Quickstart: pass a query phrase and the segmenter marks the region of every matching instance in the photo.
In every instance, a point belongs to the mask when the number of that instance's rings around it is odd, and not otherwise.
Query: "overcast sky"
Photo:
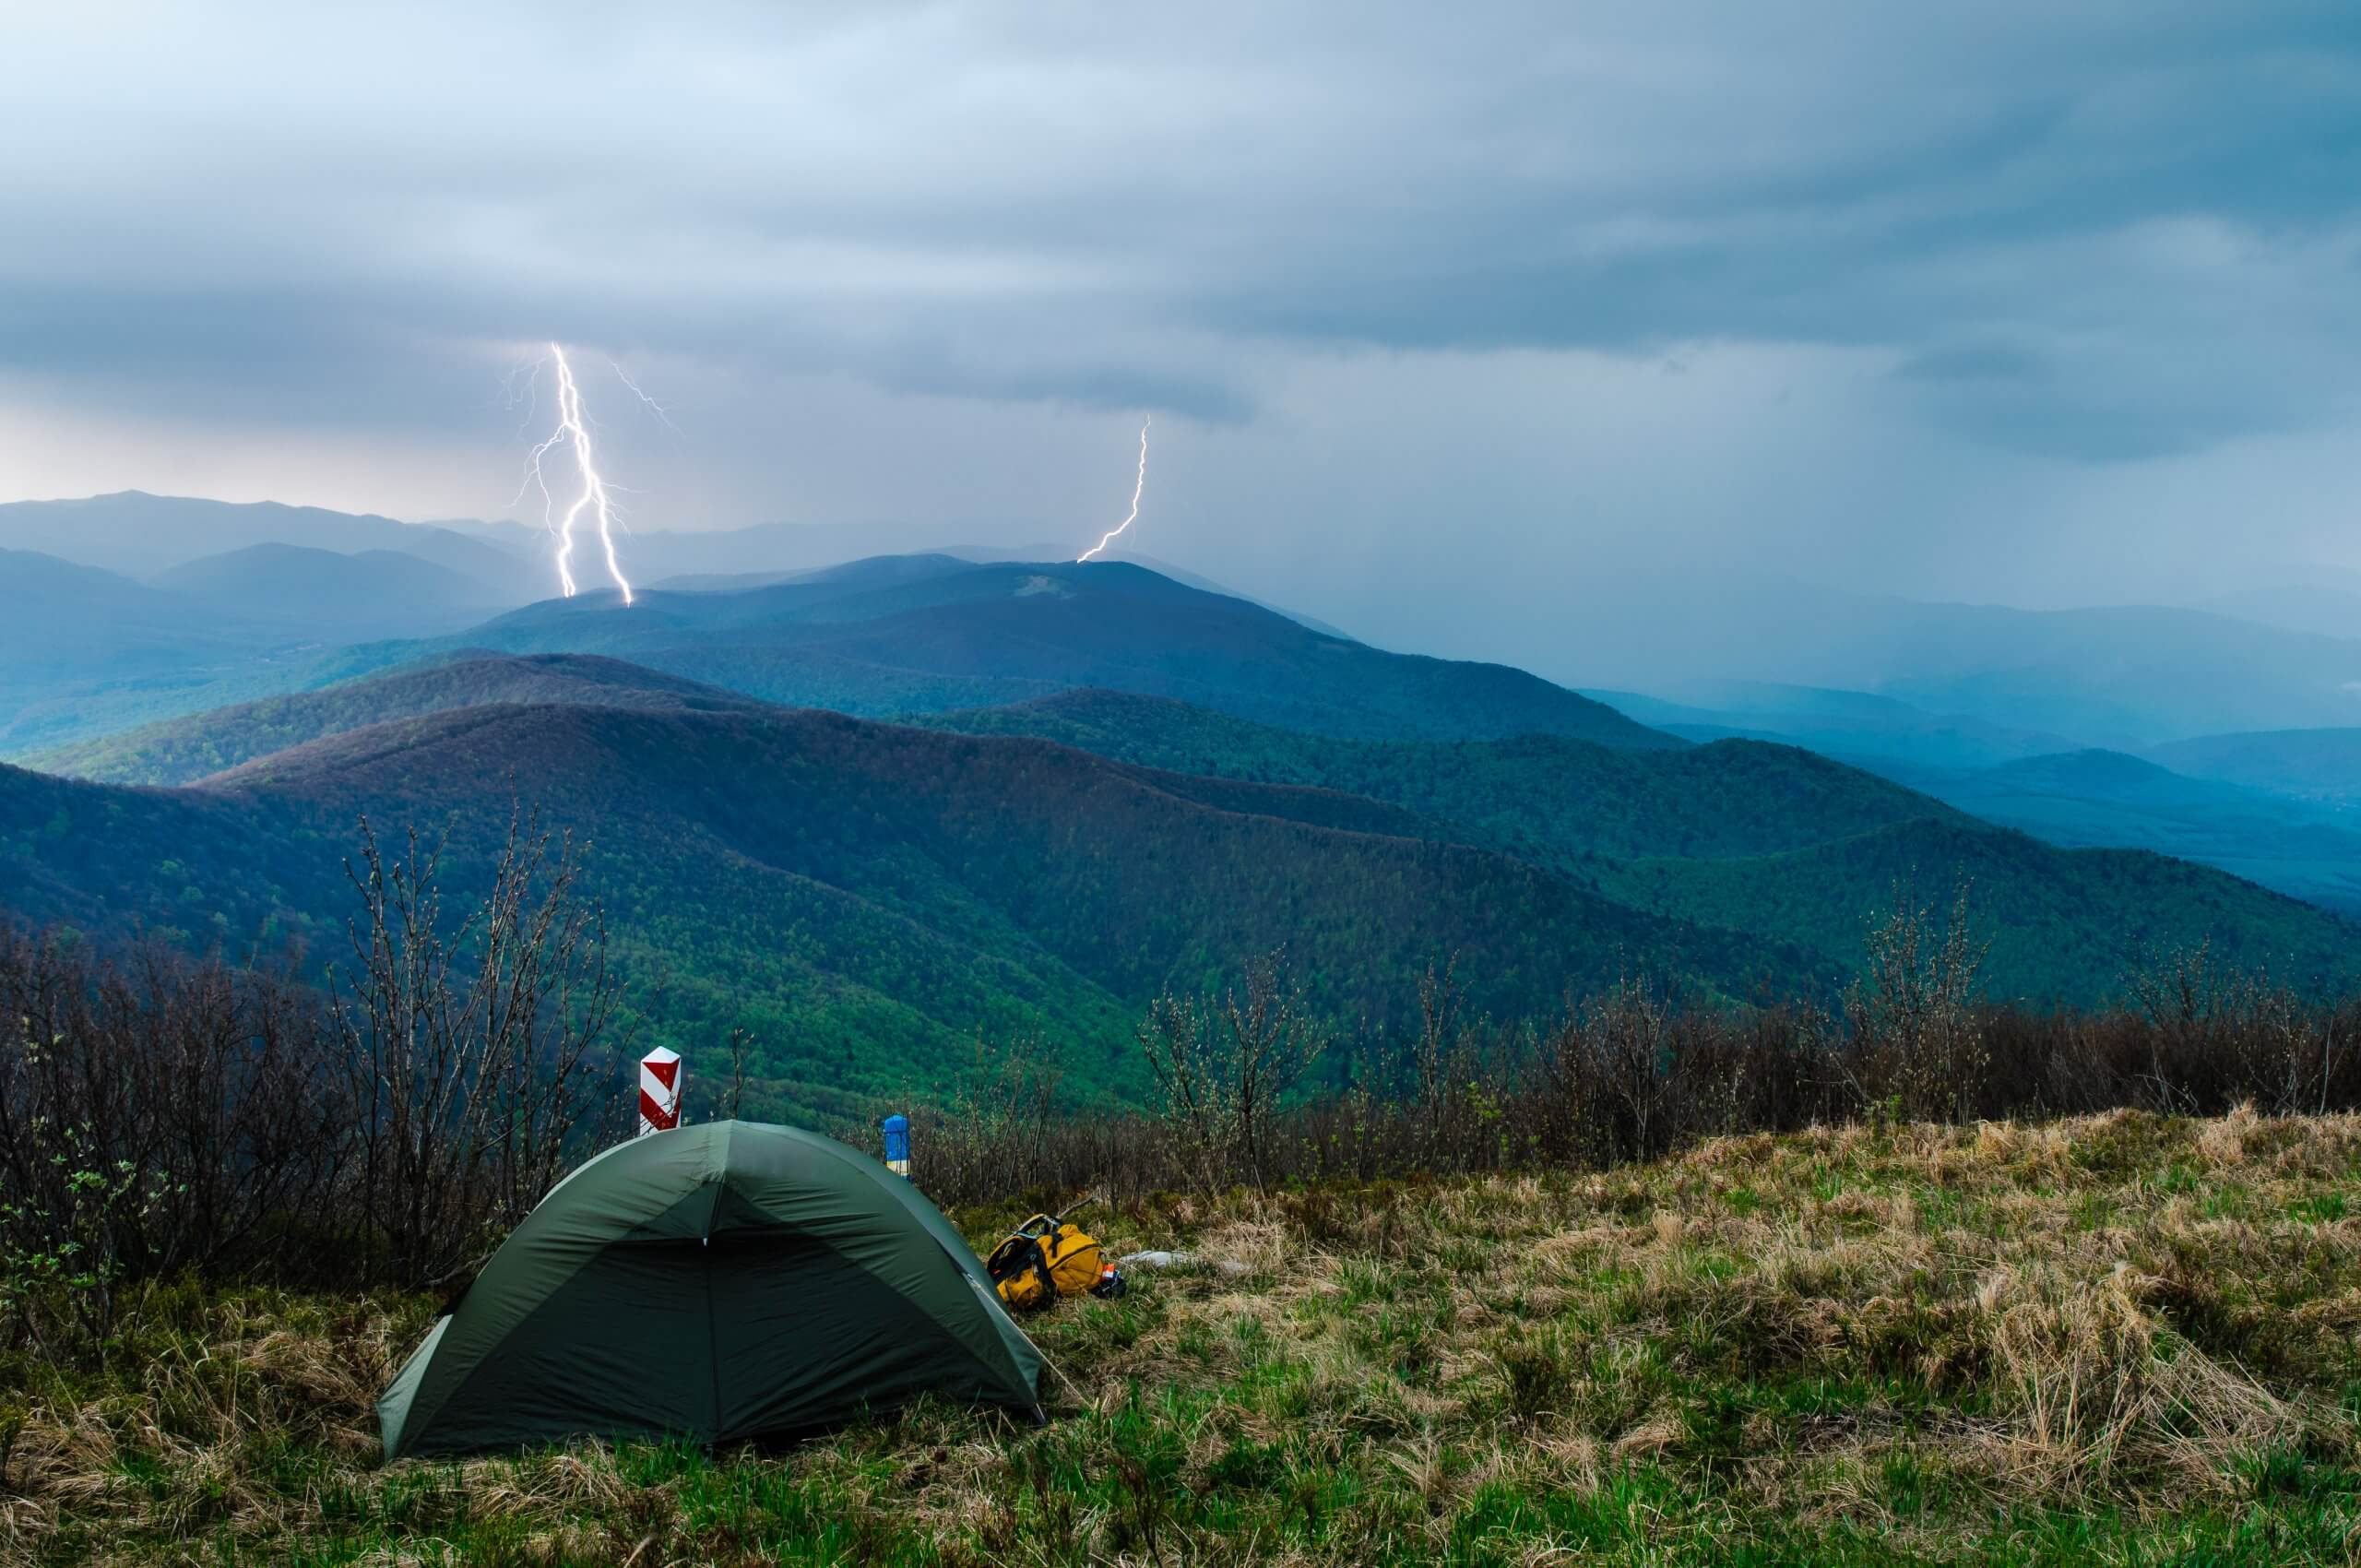
[[[641,527],[913,520],[978,542],[1095,539],[1128,502],[1139,420],[1156,419],[1139,548],[1393,642],[1539,662],[1555,617],[1627,573],[1774,570],[1852,587],[2035,604],[2186,596],[2305,560],[2361,565],[2361,18],[2353,3],[1536,4],[715,6],[0,4],[0,499],[142,488],[437,517],[506,510],[540,409],[518,369],[550,338],[569,344]],[[611,361],[665,406],[669,428],[625,390]]]

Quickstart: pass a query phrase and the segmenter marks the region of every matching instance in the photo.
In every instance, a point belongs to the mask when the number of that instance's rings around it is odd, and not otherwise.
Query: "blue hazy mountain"
[[[341,540],[379,534],[421,548],[339,550],[269,541],[179,559],[135,579],[125,574],[31,551],[0,550],[0,583],[11,595],[0,682],[0,754],[12,754],[113,731],[148,720],[311,683],[326,677],[338,648],[362,639],[409,638],[454,632],[522,600],[525,564],[462,536],[327,513],[322,536]],[[134,496],[122,507],[75,512],[86,504],[26,504],[0,513],[89,522],[63,530],[88,554],[130,558],[140,529],[197,518],[227,521],[214,534],[305,523],[300,509],[148,505],[160,498]],[[493,571],[488,579],[451,562]]]
[[[380,550],[421,554],[445,567],[504,586],[500,603],[518,602],[532,594],[504,592],[505,575],[514,574],[522,560],[516,552],[450,529],[403,523],[388,517],[267,503],[233,503],[131,491],[84,498],[0,503],[0,548],[31,550],[142,579],[190,561],[267,544],[295,545],[343,553]]]
[[[2340,637],[2361,636],[2361,570],[2316,562],[2256,566],[2250,570],[2246,583],[2193,602],[2190,608],[2284,628]]]
[[[2361,724],[2361,641],[2180,607],[2132,606],[2042,611],[1847,593],[1805,584],[1705,571],[1601,581],[1572,587],[1560,646],[1538,667],[1569,672],[1583,687],[1638,692],[1682,702],[1689,685],[1731,679],[1851,691],[1897,699],[1922,711],[2054,738],[2050,750],[2098,745],[2121,750],[2232,730]]]
[[[1910,786],[1986,821],[2011,826],[2058,846],[2146,849],[2200,861],[2341,911],[2361,911],[2361,822],[2304,797],[2361,794],[2361,731],[2317,731],[2205,738],[2158,747],[2145,759],[2105,749],[2081,747],[2060,735],[1996,726],[1970,716],[1932,713],[1888,695],[1737,681],[1692,683],[1680,689],[1687,701],[1593,689],[1587,693],[1640,720],[1696,742],[1748,737],[1801,745]]]
[[[1775,734],[1846,754],[1906,754],[1917,762],[1967,766],[2092,745],[2127,751],[2215,732],[2361,725],[2361,642],[2345,635],[2340,595],[2356,587],[2342,576],[2223,600],[2212,609],[2152,606],[2035,611],[1850,593],[1792,581],[1703,570],[1612,576],[1570,585],[1559,644],[1536,650],[1533,665],[1583,685],[1644,694],[1709,713],[1681,719],[1701,734]],[[131,493],[0,505],[0,548],[30,549],[140,578],[193,559],[266,543],[415,554],[502,589],[504,604],[545,596],[552,586],[545,536],[520,524],[455,520],[433,526],[269,504],[241,505]],[[884,523],[778,524],[707,531],[648,529],[632,536],[629,565],[639,582],[805,573],[860,555],[945,550],[972,557],[996,552],[953,540],[983,537],[978,527]],[[1748,722],[1749,702],[1702,701],[1690,687],[1739,677],[1762,684],[1854,692],[1897,700],[1952,727],[1952,753],[1880,751],[1857,739]],[[1050,530],[1020,519],[990,530],[1008,540],[1037,539]],[[1026,693],[976,688],[971,701],[1010,700]],[[159,691],[183,685],[179,671],[159,670]],[[1312,630],[1347,643],[1314,618],[1297,616]],[[260,691],[214,692],[216,702]]]
[[[1943,769],[1886,765],[1877,770],[1981,819],[2017,828],[2054,844],[2146,849],[2213,866],[2277,890],[2350,914],[2361,914],[2361,817],[2284,793],[2177,773],[2154,762],[2113,752],[2088,750],[2027,758],[1981,769]]]
[[[2216,779],[2297,798],[2338,804],[2361,802],[2361,727],[2238,732],[2194,738],[2153,748],[2148,754],[2161,764],[2195,777]]]
[[[898,530],[881,527],[780,525],[711,533],[635,534],[632,565],[645,581],[671,564],[738,570],[693,579],[701,592],[647,591],[622,627],[598,624],[612,595],[550,602],[468,636],[453,604],[517,602],[547,589],[546,539],[520,526],[458,519],[433,526],[271,504],[240,505],[132,493],[0,506],[0,540],[53,545],[60,557],[203,589],[184,596],[186,636],[217,656],[193,659],[173,640],[126,633],[105,659],[53,659],[31,680],[0,689],[0,756],[53,749],[183,714],[318,688],[336,680],[478,643],[508,651],[604,651],[772,700],[880,715],[1010,700],[1094,683],[1247,707],[1273,720],[1351,732],[1585,732],[1631,744],[1670,743],[1560,688],[1505,667],[1384,654],[1324,625],[1124,563],[1094,564],[1081,578],[1065,561],[1038,569],[934,554],[909,567],[838,564],[848,548]],[[1015,575],[989,590],[930,597],[915,580],[992,572]],[[482,591],[385,561],[387,551],[443,567]],[[76,647],[106,650],[114,633],[100,615]],[[914,579],[899,601],[880,594],[895,573]],[[387,592],[369,594],[366,565],[381,568]],[[359,573],[328,558],[368,558]]]
[[[229,610],[97,568],[28,551],[0,550],[0,587],[6,589],[10,612],[0,619],[0,747],[29,750],[52,734],[60,739],[121,725],[121,715],[153,701],[195,703],[243,671],[278,665],[281,671],[310,665],[325,652],[317,629],[263,609]]]
[[[729,574],[688,574],[658,579],[646,586],[658,591],[732,592],[815,579],[848,564],[834,561],[826,566],[792,570]],[[1330,637],[1350,640],[1348,634],[1322,620],[1243,594],[1210,578],[1152,557],[1125,552],[1112,559],[1145,568],[1184,586],[1255,604]],[[1038,545],[1017,548],[964,546],[914,553],[918,559],[984,564],[1062,559],[1052,546]]]
[[[381,549],[351,552],[272,542],[197,558],[153,574],[148,584],[196,602],[201,612],[232,618],[266,609],[279,619],[338,633],[338,640],[409,635],[473,624],[517,601],[506,588],[418,553]]]
[[[1997,724],[1970,715],[1931,712],[1895,697],[1868,693],[1752,681],[1691,682],[1665,695],[1587,688],[1584,693],[1650,726],[1695,741],[1738,738],[1775,740],[1851,761],[1880,760],[1938,767],[1973,767],[2074,748],[2074,742],[2060,735]]]
[[[247,612],[221,614],[184,596],[113,573],[30,551],[0,550],[0,587],[5,587],[8,609],[0,624],[0,688],[35,687],[83,670],[141,673],[170,665],[213,662],[291,631],[292,623]]]

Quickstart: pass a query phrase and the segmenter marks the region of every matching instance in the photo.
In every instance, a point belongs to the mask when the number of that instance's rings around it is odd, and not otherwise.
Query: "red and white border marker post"
[[[638,1135],[677,1128],[678,1124],[682,1073],[682,1059],[675,1051],[659,1047],[644,1057],[639,1063]]]

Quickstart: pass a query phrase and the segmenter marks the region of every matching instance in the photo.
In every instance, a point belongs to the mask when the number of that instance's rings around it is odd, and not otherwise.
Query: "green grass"
[[[2361,1545],[2360,1224],[2342,1206],[2361,1169],[2361,1119],[2190,1122],[2121,1114],[2047,1127],[1853,1129],[1725,1141],[1655,1168],[1136,1203],[1102,1227],[1113,1245],[1180,1244],[1248,1268],[1143,1277],[1121,1301],[1074,1301],[1028,1324],[1055,1364],[1049,1428],[931,1403],[774,1452],[642,1445],[381,1467],[368,1405],[430,1315],[428,1303],[171,1287],[148,1292],[135,1333],[106,1367],[67,1370],[15,1359],[0,1405],[0,1559],[30,1562],[221,1562],[1873,1564],[1913,1562],[2200,1564],[2348,1562]],[[955,1216],[981,1241],[1014,1208]]]

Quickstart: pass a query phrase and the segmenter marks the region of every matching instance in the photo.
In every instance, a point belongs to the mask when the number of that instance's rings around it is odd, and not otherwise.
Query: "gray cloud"
[[[2208,353],[2222,327],[2187,318],[2216,283],[2096,242],[2197,215],[2245,235],[2255,268],[2355,221],[2361,57],[2349,11],[2319,5],[1987,6],[1956,17],[1864,5],[1743,6],[1678,8],[1364,6],[1341,14],[1236,5],[1137,17],[1081,6],[720,8],[673,20],[623,9],[239,7],[224,15],[160,8],[145,24],[53,14],[16,53],[0,125],[42,158],[11,160],[0,186],[18,239],[0,258],[11,296],[0,352],[36,374],[242,366],[301,407],[304,360],[326,364],[386,334],[445,340],[566,335],[710,355],[770,354],[922,389],[1244,413],[1253,388],[1220,383],[1223,335],[1434,348],[1652,345],[1724,338],[1891,345],[1907,356],[2002,325],[2054,359],[2096,351],[2078,311],[2104,289],[2121,333],[2174,329]],[[2160,409],[2167,446],[2204,440],[2212,422]],[[1169,337],[1209,339],[1174,362]],[[2115,388],[2137,419],[2138,378]]]
[[[1438,498],[1477,495],[1501,520],[1496,552],[1553,539],[1580,485],[1603,486],[1666,538],[1817,540],[1897,576],[1952,560],[1946,541],[1892,532],[1915,477],[1940,471],[1964,517],[1982,499],[2110,528],[2107,496],[2054,468],[2138,469],[2346,426],[2361,386],[2361,25],[2343,3],[2009,0],[1951,10],[1861,3],[1277,6],[1040,5],[307,6],[257,2],[223,7],[55,8],[13,18],[0,69],[0,403],[121,425],[204,418],[258,453],[275,440],[447,442],[454,474],[503,470],[499,371],[542,338],[656,363],[705,422],[669,493],[690,521],[938,507],[946,517],[1085,505],[1051,470],[1142,407],[1198,426],[1243,551],[1278,508],[1328,555],[1358,550],[1390,571]],[[1682,376],[1686,410],[1577,474],[1483,434],[1519,422],[1536,354],[1569,356],[1567,421],[1607,422],[1656,395],[1596,386],[1602,367],[1743,366]],[[1356,364],[1383,383],[1386,487],[1342,522],[1284,464],[1314,446]],[[1707,443],[1762,469],[1711,498],[1669,477]],[[1828,445],[1829,460],[1793,488],[1747,419]],[[931,489],[900,469],[918,433],[977,469]],[[1446,396],[1475,410],[1448,451],[1417,427]],[[836,432],[826,451],[781,439],[777,428]],[[458,480],[418,500],[458,506]]]

